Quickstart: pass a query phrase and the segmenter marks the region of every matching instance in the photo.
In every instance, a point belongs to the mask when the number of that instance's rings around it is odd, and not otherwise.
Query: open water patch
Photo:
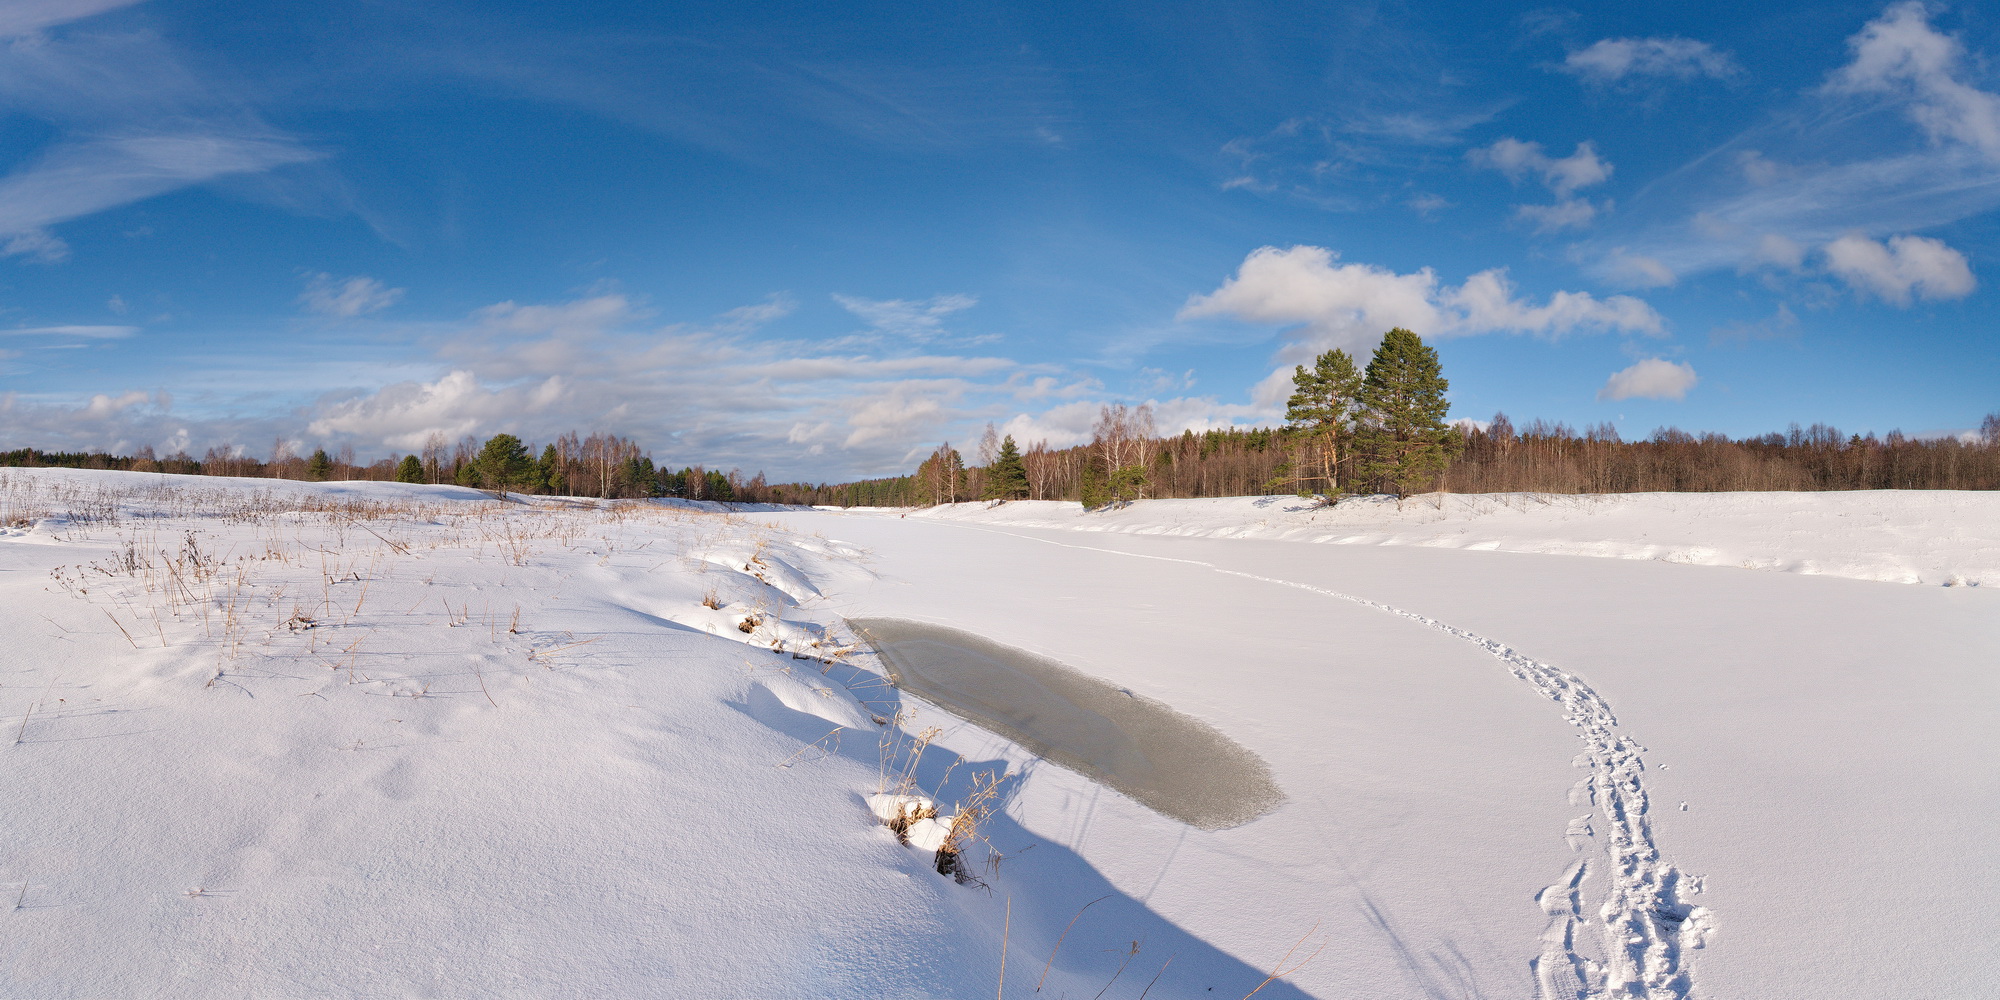
[[[1016,742],[1036,755],[1096,780],[1163,814],[1202,829],[1220,829],[1243,825],[1286,801],[1264,760],[1211,726],[1164,703],[1088,675],[1055,660],[971,633],[933,624],[895,619],[849,619],[849,626],[873,647],[896,686]]]

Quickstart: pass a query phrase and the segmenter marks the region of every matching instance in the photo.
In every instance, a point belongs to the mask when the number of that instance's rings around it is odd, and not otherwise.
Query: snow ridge
[[[1685,874],[1664,859],[1654,842],[1643,782],[1642,746],[1617,731],[1617,719],[1610,707],[1581,677],[1525,655],[1501,642],[1392,605],[1304,583],[1229,569],[1208,562],[1032,539],[1059,546],[1199,566],[1221,574],[1308,591],[1389,613],[1477,645],[1506,665],[1510,673],[1562,707],[1567,721],[1580,729],[1584,748],[1575,761],[1590,772],[1572,792],[1572,802],[1591,805],[1608,833],[1603,860],[1608,870],[1608,888],[1596,914],[1600,924],[1601,960],[1578,950],[1578,935],[1590,925],[1583,894],[1591,866],[1589,860],[1579,860],[1536,898],[1551,919],[1544,933],[1542,954],[1531,962],[1542,1000],[1687,1000],[1693,989],[1690,951],[1703,947],[1714,926],[1713,912],[1679,898],[1700,892],[1700,878]],[[1581,850],[1593,835],[1587,817],[1572,823],[1564,835],[1573,850]]]

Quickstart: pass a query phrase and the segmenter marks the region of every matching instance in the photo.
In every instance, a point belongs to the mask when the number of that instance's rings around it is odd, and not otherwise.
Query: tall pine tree
[[[1303,497],[1316,494],[1331,500],[1340,495],[1339,466],[1342,445],[1348,440],[1357,411],[1361,378],[1351,358],[1344,350],[1336,349],[1319,355],[1312,370],[1297,365],[1293,379],[1296,388],[1287,405],[1288,427],[1298,433],[1298,449],[1273,482],[1295,488]]]
[[[1358,471],[1363,480],[1400,497],[1426,485],[1447,465],[1460,438],[1443,422],[1449,405],[1445,396],[1449,383],[1443,376],[1437,353],[1410,330],[1397,328],[1386,333],[1367,366],[1358,395],[1363,412],[1356,435],[1359,454]]]

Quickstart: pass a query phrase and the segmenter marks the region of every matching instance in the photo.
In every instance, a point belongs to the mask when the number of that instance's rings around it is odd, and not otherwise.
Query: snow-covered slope
[[[1011,526],[1200,537],[1269,539],[1345,545],[1400,545],[1648,560],[1825,575],[1889,582],[1953,586],[2000,582],[2000,493],[1955,491],[1870,491],[1795,493],[1669,493],[1589,495],[1513,494],[1430,494],[1399,501],[1386,497],[1354,497],[1328,507],[1294,497],[1148,500],[1093,512],[1067,502],[960,503],[912,512],[909,516]]]

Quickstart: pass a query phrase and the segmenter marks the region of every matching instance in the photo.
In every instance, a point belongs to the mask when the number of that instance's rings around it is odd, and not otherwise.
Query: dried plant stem
[[[1146,987],[1139,996],[1137,1000],[1143,1000],[1150,991],[1152,987],[1159,979],[1163,975],[1165,970],[1171,963],[1176,956],[1170,956]]]
[[[1040,992],[1055,958],[1067,935],[1086,910],[1098,902],[1111,898],[1110,894],[1091,900],[1080,907],[1056,942],[1045,965],[1044,971],[1038,981],[1034,992]]]
[[[1272,982],[1296,972],[1323,951],[1327,943],[1323,941],[1320,947],[1290,968],[1286,968],[1285,964],[1291,957],[1318,929],[1321,923],[1317,921],[1285,954],[1274,967],[1273,971],[1255,988],[1245,995],[1244,1000],[1247,1000]]]
[[[101,608],[107,616],[113,621],[114,625],[136,650],[139,646],[130,634],[109,610]]]
[[[1003,924],[1003,944],[1002,953],[1000,958],[999,981],[996,991],[996,1000],[1001,1000],[1001,996],[1004,992],[1005,969],[1011,926],[1011,895],[1006,899],[1006,909]]]
[[[480,667],[478,661],[474,660],[473,662],[475,673],[482,691],[486,698],[493,707],[498,708],[497,702],[493,699],[484,682],[483,677],[483,672]]]

